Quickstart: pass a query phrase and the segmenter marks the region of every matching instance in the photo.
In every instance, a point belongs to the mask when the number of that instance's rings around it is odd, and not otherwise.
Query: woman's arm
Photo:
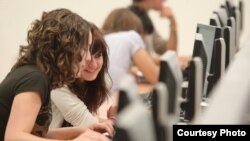
[[[24,93],[17,94],[14,98],[12,106],[11,111],[7,125],[5,135],[5,141],[44,141],[45,139],[32,135],[31,132],[35,124],[36,119],[38,114],[41,107],[41,99],[40,95],[36,92],[22,92]]]
[[[162,36],[161,37],[157,31],[154,31],[152,35],[153,35],[153,46],[156,52],[161,55],[167,50],[173,50],[177,52],[178,50],[177,45],[178,47],[178,38],[177,23],[175,19],[174,15],[171,8],[169,6],[165,6],[163,7],[162,7],[161,11],[159,11],[162,17],[167,18],[169,21],[169,37],[168,39],[164,39]]]
[[[146,52],[145,48],[141,48],[133,54],[133,59],[135,64],[138,68],[143,74],[146,79],[147,80],[152,84],[156,84],[158,82],[159,72],[159,66],[154,63],[153,60],[147,52]]]
[[[41,107],[41,99],[40,95],[36,92],[22,92],[24,93],[17,94],[14,98],[10,115],[6,129],[5,136],[5,141],[53,141],[60,141],[69,139],[73,139],[73,137],[80,136],[76,138],[75,137],[74,141],[92,140],[93,141],[109,141],[109,139],[99,133],[98,132],[104,132],[106,131],[110,134],[112,135],[113,133],[113,128],[109,125],[99,125],[101,124],[89,126],[88,129],[84,128],[74,127],[66,129],[57,129],[53,131],[49,131],[46,137],[50,137],[51,139],[42,138],[31,134],[31,132],[35,124],[36,119],[38,114]],[[98,131],[97,133],[93,131]],[[85,132],[82,134],[80,133]]]
[[[87,128],[79,127],[66,127],[64,128],[50,128],[46,136],[46,138],[51,139],[71,139],[75,138],[86,131],[87,131]]]
[[[84,127],[74,127],[56,128],[51,128],[46,136],[47,138],[52,139],[72,139],[76,138],[77,139],[80,134],[85,134],[86,137],[90,136],[91,138],[95,138],[100,137],[101,133],[108,133],[112,138],[114,131],[114,129],[111,123],[106,122],[104,123],[98,123],[94,124]],[[96,133],[92,132],[95,131]],[[92,134],[94,135],[91,135]]]
[[[93,115],[90,112],[87,108],[83,101],[80,100],[77,96],[73,94],[65,87],[59,89],[57,89],[53,91],[52,90],[51,97],[53,104],[55,104],[56,109],[52,109],[52,112],[54,112],[54,110],[59,110],[63,116],[63,117],[66,121],[70,123],[74,126],[84,126],[95,123],[99,123],[98,118]],[[52,122],[55,120],[57,119],[53,119]]]
[[[177,52],[177,44],[178,40],[177,29],[177,25],[174,14],[173,13],[172,9],[168,6],[164,6],[163,8],[162,6],[161,12],[161,16],[164,17],[168,18],[170,23],[170,24],[169,28],[170,32],[166,47],[168,51],[169,50],[173,50]]]

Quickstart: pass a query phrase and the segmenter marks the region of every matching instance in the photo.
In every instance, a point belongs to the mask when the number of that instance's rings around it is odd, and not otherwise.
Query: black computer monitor
[[[213,11],[213,13],[214,13],[218,16],[220,23],[221,27],[222,27],[226,26],[227,22],[228,16],[226,8],[222,5],[217,11]]]
[[[216,26],[217,26],[221,27],[221,23],[219,19],[218,14],[214,13],[213,12],[209,22],[209,25]]]
[[[113,141],[156,141],[155,133],[154,129],[155,130],[152,116],[149,111],[148,107],[141,101],[137,100],[132,102],[128,105],[121,111],[119,112],[117,116],[116,129],[116,133],[113,138]]]
[[[200,104],[201,104],[202,88],[203,87],[202,84],[203,79],[202,78],[202,72],[203,68],[202,65],[202,61],[200,57],[195,57],[190,61],[189,66],[188,85],[187,96],[186,94],[186,99],[182,104],[181,106],[183,110],[184,120],[184,121],[189,122],[193,122],[194,119],[199,115],[201,107]]]
[[[208,79],[209,83],[208,81],[207,97],[209,97],[210,93],[213,88],[217,83],[218,81],[224,73],[225,71],[225,65],[226,51],[225,42],[223,38],[219,38],[214,40],[215,44],[213,52],[212,62],[211,69],[211,74]]]
[[[166,112],[168,109],[168,95],[169,97],[167,86],[162,82],[160,82],[156,84],[153,90],[152,97],[151,105],[152,113],[154,121],[155,132],[157,140],[157,141],[161,141],[172,140],[172,123],[168,117],[168,113],[167,115]]]
[[[127,92],[123,90],[120,90],[119,93],[118,104],[117,109],[117,113],[118,113],[124,109],[128,104],[129,106],[129,104],[131,101],[128,96]]]
[[[230,17],[234,15],[234,11],[235,7],[234,3],[230,0],[226,0],[225,3],[225,7],[227,11],[228,16]]]
[[[214,58],[214,84],[218,83],[217,82],[224,73],[225,71],[225,65],[226,51],[226,47],[224,38],[219,38],[215,40]]]
[[[249,75],[250,69],[250,62],[249,64],[250,57],[249,55],[250,51],[250,47],[249,49],[250,42],[247,42],[237,54],[237,59],[234,60],[221,80],[212,92],[208,107],[207,107],[202,116],[196,123],[199,124],[212,124],[212,125],[216,124],[239,125],[245,124],[250,125],[249,115],[250,113],[249,108],[250,104],[249,100],[250,96],[250,79]]]
[[[227,26],[231,27],[232,37],[230,39],[232,43],[231,42],[232,47],[231,45],[232,53],[236,53],[237,52],[236,43],[236,27],[235,18],[234,17],[230,17],[227,22]]]
[[[239,49],[239,44],[240,40],[239,42],[240,37],[241,25],[241,14],[238,8],[235,8],[234,12],[235,16],[233,17],[235,17],[236,29],[236,37],[235,35],[236,39],[235,41],[236,45],[236,51],[240,50]]]
[[[208,57],[206,48],[204,42],[202,34],[198,33],[196,33],[194,44],[193,52],[192,57],[192,58],[199,57],[201,58],[202,64],[202,91],[204,91],[204,88],[206,79],[207,71],[207,67]],[[203,95],[204,94],[200,95],[203,96]]]
[[[234,34],[231,28],[233,27],[228,26],[229,15],[228,10],[226,5],[221,5],[221,6],[218,11],[215,11],[213,12],[215,15],[213,19],[210,19],[210,25],[212,25],[222,27],[222,37],[224,38],[226,46],[226,62],[225,66],[226,68],[229,64],[229,63],[233,56],[232,55],[234,54],[233,47],[233,43],[234,43],[232,38],[236,36],[232,35],[233,34]],[[219,22],[220,20],[220,24],[219,24],[215,22],[215,21],[217,17]]]
[[[235,44],[237,51],[239,48],[239,38],[241,34],[241,32],[243,28],[243,20],[244,16],[243,18],[244,12],[244,4],[242,0],[237,1],[239,2],[237,6],[232,0],[226,0],[225,5],[226,10],[227,8],[228,16],[229,18],[233,17],[235,21]]]
[[[148,108],[143,102],[137,93],[137,90],[135,78],[130,74],[126,74],[128,75],[123,76],[119,84],[118,83],[119,88],[118,109],[117,116],[116,129],[116,133],[113,139],[113,141],[135,141],[142,140],[151,141],[151,140],[155,141],[155,137],[153,119],[151,114],[149,113]]]
[[[138,97],[136,84],[136,80],[135,79],[132,75],[128,74],[124,76],[123,76],[119,84],[118,85],[119,89],[118,94],[118,108],[117,112],[119,113],[121,111],[133,101],[139,98],[136,97]]]
[[[181,84],[183,80],[182,72],[179,64],[177,58],[176,52],[174,51],[166,51],[161,57],[160,65],[160,69],[159,82],[162,82],[167,86],[169,94],[168,106],[168,110],[166,112],[169,116],[173,118],[177,121],[179,120],[180,107],[178,101],[178,100],[181,96],[182,89],[181,88]]]
[[[229,14],[229,18],[233,17],[235,21],[235,43],[236,51],[238,51],[239,47],[239,37],[240,37],[242,22],[241,24],[242,20],[242,15],[240,14],[244,14],[240,12],[240,3],[237,8],[237,5],[231,0],[226,0],[226,9],[227,9]]]
[[[243,29],[243,23],[244,25],[243,21],[244,23],[244,11],[245,7],[244,9],[245,5],[243,1],[243,0],[239,0],[239,7],[238,5],[239,9],[241,18],[239,19],[241,19],[240,24],[241,22],[240,27],[241,33]]]
[[[227,68],[229,64],[233,59],[234,55],[234,51],[233,40],[234,36],[232,30],[233,29],[229,26],[225,26],[224,28],[223,26],[223,37],[225,42],[226,48],[226,57],[225,64],[225,68]]]
[[[202,35],[206,49],[207,53],[207,62],[206,73],[208,77],[211,73],[211,64],[213,52],[214,44],[215,39],[221,37],[221,27],[214,26],[210,25],[201,24],[197,24],[197,28],[196,33],[198,33],[202,34]],[[208,95],[207,94],[207,84],[206,84],[204,86],[204,96]],[[206,82],[206,80],[205,78],[205,84]]]

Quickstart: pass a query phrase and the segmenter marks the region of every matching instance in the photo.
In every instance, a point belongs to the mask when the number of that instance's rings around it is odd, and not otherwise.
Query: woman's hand
[[[112,123],[110,124],[115,125],[116,121],[117,107],[118,106],[112,106],[114,105],[110,106],[110,107],[107,114],[108,120]]]
[[[113,124],[112,122],[108,120],[109,121],[93,124],[88,126],[87,128],[88,128],[94,131],[101,133],[108,133],[109,135],[109,136],[113,137],[114,133],[114,129]]]
[[[111,140],[102,134],[89,129],[86,130],[86,131],[76,138],[71,141],[111,141]]]
[[[160,12],[161,17],[165,17],[169,19],[170,23],[170,29],[171,31],[175,31],[177,27],[175,17],[172,10],[169,6],[166,6],[162,7],[162,8]]]
[[[189,61],[193,58],[190,56],[178,56],[178,60],[182,70],[184,70],[188,67],[189,63]]]

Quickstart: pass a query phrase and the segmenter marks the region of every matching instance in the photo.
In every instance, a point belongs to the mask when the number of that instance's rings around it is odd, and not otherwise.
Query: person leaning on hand
[[[133,4],[129,6],[129,9],[137,15],[141,20],[143,25],[144,31],[145,32],[147,36],[146,41],[146,45],[147,49],[150,54],[162,55],[166,50],[172,50],[177,51],[178,36],[177,31],[177,23],[174,15],[171,8],[168,6],[163,5],[163,0],[133,0]],[[159,12],[161,17],[163,18],[167,18],[168,21],[169,19],[169,38],[165,39],[159,35],[159,34],[156,30],[150,17],[148,13],[151,10],[155,10]]]

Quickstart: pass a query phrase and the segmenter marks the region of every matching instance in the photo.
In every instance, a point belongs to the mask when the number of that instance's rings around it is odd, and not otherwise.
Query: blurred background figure
[[[164,0],[133,0],[132,6],[131,4],[128,8],[132,11],[141,19],[146,36],[145,35],[147,51],[151,54],[155,55],[159,55],[163,54],[166,50],[172,50],[177,51],[177,44],[178,40],[177,31],[177,25],[174,14],[169,6],[164,6],[163,4]],[[166,39],[162,38],[156,30],[153,24],[153,22],[148,14],[149,10],[155,10],[159,12],[161,17],[166,18],[170,21],[169,28],[170,30],[169,37],[170,38]]]
[[[112,91],[115,92],[118,90],[118,85],[120,82],[122,77],[126,74],[130,73],[132,66],[136,66],[142,73],[144,77],[149,83],[155,85],[158,81],[159,69],[159,65],[153,60],[146,50],[145,46],[144,37],[144,32],[142,24],[140,19],[132,12],[126,8],[117,8],[112,11],[106,18],[102,27],[105,34],[105,40],[110,48],[109,57],[110,61],[109,72],[111,76],[113,83]]]

